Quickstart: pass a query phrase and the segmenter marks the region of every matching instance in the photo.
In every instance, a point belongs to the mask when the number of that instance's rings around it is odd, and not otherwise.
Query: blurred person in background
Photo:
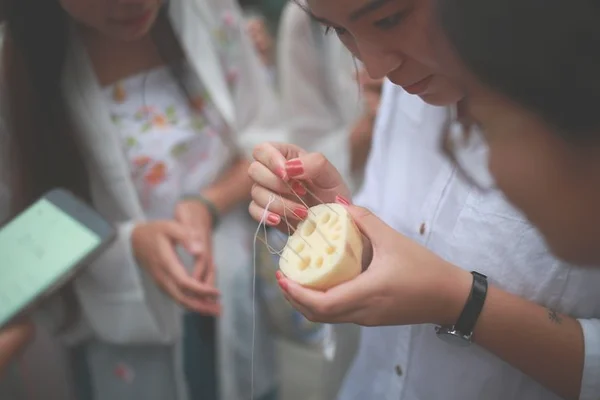
[[[351,190],[340,174],[322,154],[307,152],[291,144],[263,144],[255,149],[255,160],[249,171],[255,182],[250,213],[259,219],[272,193],[282,193],[288,208],[303,207],[283,181],[303,184],[320,199],[296,190],[310,207],[320,201],[344,203],[367,239],[363,275],[322,293],[302,287],[279,274],[279,283],[287,299],[311,321],[330,323],[354,323],[363,325],[359,352],[337,399],[341,400],[374,398],[395,400],[440,399],[470,400],[511,398],[527,400],[572,399],[595,400],[599,391],[600,293],[600,270],[580,269],[555,258],[533,226],[496,190],[481,190],[480,182],[488,182],[485,153],[476,141],[456,164],[448,162],[446,150],[440,148],[440,137],[446,134],[457,104],[464,96],[463,87],[443,74],[446,64],[439,61],[435,34],[439,34],[430,0],[422,0],[411,3],[326,0],[307,1],[314,18],[333,29],[374,78],[388,77],[391,82],[386,82],[363,187],[353,201],[373,211],[349,205]],[[277,201],[269,206],[269,223],[284,230],[282,203]],[[482,173],[467,178],[460,171],[464,163],[469,163]]]
[[[161,0],[5,0],[6,28],[2,59],[5,81],[3,104],[10,140],[3,154],[3,174],[10,190],[9,210],[16,214],[52,187],[64,187],[84,198],[119,227],[118,241],[73,282],[77,298],[48,305],[43,316],[48,324],[60,324],[74,315],[73,308],[80,305],[81,318],[61,337],[74,352],[72,357],[78,398],[82,400],[248,399],[253,387],[255,399],[274,399],[277,385],[271,336],[258,306],[256,310],[256,351],[251,353],[254,318],[252,303],[252,236],[256,226],[245,213],[251,182],[246,173],[248,162],[245,155],[253,145],[268,138],[283,140],[276,101],[243,25],[238,5],[226,0],[173,0],[164,5]]]
[[[250,9],[245,10],[244,14],[246,22],[246,28],[249,36],[257,52],[269,78],[272,84],[276,85],[277,78],[275,60],[275,49],[273,37],[263,16],[251,7]]]
[[[567,2],[556,0],[545,2],[541,8],[533,1],[500,1],[439,0],[437,4],[443,32],[452,46],[443,41],[442,60],[464,87],[467,94],[455,124],[458,129],[481,138],[489,152],[487,162],[496,184],[516,206],[522,209],[531,222],[539,228],[552,250],[562,258],[581,264],[600,266],[600,229],[596,208],[600,201],[600,118],[597,111],[600,101],[600,79],[597,72],[600,67],[600,28],[598,24],[600,10],[594,2],[579,0]],[[600,391],[600,386],[590,386],[588,390]],[[477,34],[484,25],[487,34]],[[510,30],[502,23],[510,19]],[[530,29],[534,19],[536,29]]]
[[[289,2],[283,11],[278,38],[278,63],[280,92],[286,121],[294,143],[308,151],[317,151],[323,153],[337,168],[354,191],[360,187],[365,164],[370,150],[373,127],[381,93],[382,79],[371,79],[364,68],[357,63],[353,56],[334,35],[327,35],[324,28],[314,20],[295,2]]]

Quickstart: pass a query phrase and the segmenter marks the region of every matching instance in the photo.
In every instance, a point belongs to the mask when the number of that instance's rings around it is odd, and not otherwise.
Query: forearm
[[[248,168],[250,163],[245,159],[239,159],[215,182],[206,189],[202,191],[202,195],[213,203],[221,214],[226,213],[239,203],[250,199],[250,192],[252,184],[252,180],[248,175]]]
[[[579,323],[574,319],[490,286],[484,307],[480,316],[474,332],[474,340],[478,344],[566,399],[578,400],[582,378],[584,359],[584,344],[582,331]]]

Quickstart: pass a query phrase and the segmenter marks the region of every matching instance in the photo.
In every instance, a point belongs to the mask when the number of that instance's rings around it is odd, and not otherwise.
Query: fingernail
[[[267,222],[268,222],[275,225],[280,223],[280,218],[278,215],[274,214],[270,214],[267,218]]]
[[[276,274],[275,275],[277,280],[279,280],[283,277],[281,271],[276,271]]]
[[[283,291],[287,292],[288,288],[288,284],[287,281],[283,280],[279,280],[278,282],[280,286]]]
[[[301,166],[297,166],[299,167],[287,167],[286,170],[287,174],[291,177],[293,177],[301,175],[304,171],[303,167]]]
[[[297,176],[303,174],[304,170],[302,163],[300,160],[291,160],[286,163],[286,173],[291,177]]]
[[[300,196],[302,196],[306,195],[307,191],[306,190],[302,184],[298,182],[293,182],[292,184],[292,188],[294,192]]]
[[[350,202],[348,200],[341,196],[337,195],[335,199],[336,202],[343,205],[350,205]]]
[[[197,242],[191,242],[189,245],[189,250],[194,253],[200,252],[202,249],[202,244]]]
[[[297,217],[302,219],[306,218],[308,214],[308,210],[306,208],[302,207],[298,207],[294,209],[294,213]]]

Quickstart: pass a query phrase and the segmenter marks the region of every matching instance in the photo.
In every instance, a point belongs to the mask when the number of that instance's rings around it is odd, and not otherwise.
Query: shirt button
[[[424,235],[425,234],[426,228],[425,223],[422,223],[420,226],[419,231],[420,235]]]
[[[401,367],[400,365],[396,365],[395,367],[395,371],[398,376],[402,376],[403,372]]]

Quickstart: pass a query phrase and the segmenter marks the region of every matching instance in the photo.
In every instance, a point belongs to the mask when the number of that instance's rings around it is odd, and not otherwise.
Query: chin
[[[115,39],[117,39],[126,42],[134,42],[143,38],[149,33],[150,29],[150,27],[146,28],[148,29],[143,29],[136,32],[124,32],[118,35],[115,35]]]
[[[418,95],[422,100],[427,103],[434,106],[448,106],[458,103],[464,96],[464,92],[444,77],[436,76],[434,79],[423,93]]]

